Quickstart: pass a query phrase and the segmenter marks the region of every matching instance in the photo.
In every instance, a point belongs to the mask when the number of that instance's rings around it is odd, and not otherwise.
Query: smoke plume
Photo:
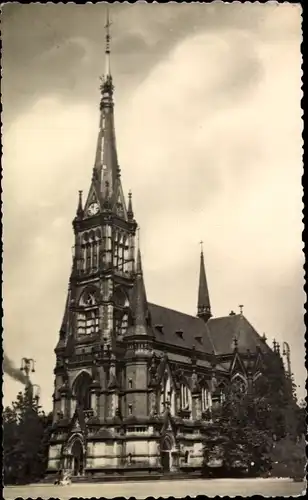
[[[13,363],[4,352],[3,359],[3,371],[14,379],[26,385],[28,384],[28,380],[26,376],[26,375],[23,374],[23,372],[16,368]]]

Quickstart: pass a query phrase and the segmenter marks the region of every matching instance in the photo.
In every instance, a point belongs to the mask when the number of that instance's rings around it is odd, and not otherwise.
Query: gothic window
[[[91,383],[91,379],[90,375],[86,372],[82,372],[76,379],[73,385],[73,393],[76,399],[77,405],[80,409],[86,410],[91,409],[91,394],[90,389]]]
[[[125,234],[118,232],[114,232],[113,251],[113,262],[114,268],[123,273],[127,271],[128,251],[129,248],[127,236]]]
[[[171,383],[171,379],[169,373],[166,373],[164,378],[162,382],[161,391],[161,395],[160,399],[161,405],[161,411],[164,411],[168,407],[172,415],[173,414],[175,413],[175,393]]]
[[[85,291],[82,296],[80,301],[80,305],[82,308],[77,314],[77,335],[86,335],[97,334],[99,327],[99,311],[96,297],[94,291]]]
[[[190,408],[190,393],[189,389],[186,384],[182,384],[181,387],[181,409],[189,410]]]
[[[93,267],[95,270],[98,266],[98,244],[99,243],[95,242],[93,244]]]
[[[114,315],[115,327],[116,335],[123,335],[126,333],[128,325],[128,314],[127,310],[129,306],[129,302],[125,293],[121,288],[117,288],[115,292],[113,297],[114,303]]]
[[[87,232],[83,234],[82,251],[83,271],[87,273],[97,270],[99,266],[99,252],[101,241],[101,231],[98,227],[94,232],[94,230]]]
[[[226,384],[223,382],[221,382],[216,388],[213,394],[212,395],[212,399],[213,405],[218,405],[223,404],[223,403],[225,400],[226,388]]]
[[[234,376],[232,380],[232,388],[233,392],[239,395],[245,394],[247,390],[247,384],[245,379],[242,375],[238,374]]]
[[[201,391],[201,397],[202,407],[202,411],[204,411],[208,409],[210,405],[210,401],[209,397],[210,397],[208,388],[207,387],[203,387]]]
[[[86,255],[86,270],[90,270],[91,266],[91,248],[90,244],[87,244],[86,247],[85,251]]]

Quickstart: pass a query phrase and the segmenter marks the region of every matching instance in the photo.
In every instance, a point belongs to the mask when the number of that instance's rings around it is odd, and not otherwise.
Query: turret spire
[[[201,248],[200,262],[199,285],[198,295],[197,316],[205,321],[205,322],[209,320],[212,315],[211,310],[208,288],[206,277],[204,261],[203,246],[203,241],[200,242]]]
[[[134,217],[132,202],[132,193],[133,192],[129,191],[128,196],[128,205],[127,214],[129,219],[133,219]]]
[[[82,190],[79,190],[79,194],[78,201],[77,211],[76,214],[78,218],[82,218],[83,212],[82,195]]]
[[[148,316],[149,316],[147,300],[143,276],[142,263],[140,247],[139,236],[139,231],[138,233],[138,244],[136,266],[136,274],[133,292],[132,297],[132,310],[134,321],[128,332],[128,335],[148,335]]]

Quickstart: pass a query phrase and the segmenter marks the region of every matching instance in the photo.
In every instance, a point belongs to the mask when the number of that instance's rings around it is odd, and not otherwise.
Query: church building
[[[190,315],[148,302],[145,284],[146,271],[143,267],[138,238],[138,216],[134,214],[131,192],[125,197],[118,163],[114,117],[114,87],[110,67],[110,45],[109,22],[106,24],[106,70],[101,82],[100,121],[94,166],[87,197],[83,199],[80,191],[76,215],[73,221],[75,247],[64,314],[55,351],[56,359],[53,401],[53,425],[49,446],[48,475],[55,474],[60,468],[71,470],[73,475],[99,475],[135,471],[148,473],[197,471],[202,465],[202,450],[208,428],[212,425],[212,410],[223,402],[225,386],[235,381],[245,390],[260,374],[263,355],[279,353],[278,343],[272,350],[244,316],[242,311],[215,318],[212,314],[203,253],[201,248],[199,280],[196,284],[196,316]]]

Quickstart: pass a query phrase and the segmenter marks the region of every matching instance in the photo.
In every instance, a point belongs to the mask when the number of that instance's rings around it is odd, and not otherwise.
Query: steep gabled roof
[[[237,347],[239,352],[255,351],[258,345],[261,351],[265,353],[271,352],[270,348],[264,341],[245,317],[240,314],[236,314],[218,318],[212,318],[205,324],[202,319],[177,311],[154,304],[148,303],[153,331],[156,340],[163,343],[190,349],[194,346],[197,351],[209,354],[215,352],[215,354],[231,354],[234,350],[234,339],[237,339]],[[221,368],[227,369],[228,362],[226,366]]]
[[[153,331],[157,341],[164,343],[191,349],[194,345],[197,351],[201,352],[212,353],[214,347],[209,337],[206,325],[202,319],[164,307],[149,303],[149,307]],[[162,325],[162,331],[154,326]]]
[[[234,349],[234,339],[236,339],[238,351],[245,352],[249,349],[254,352],[257,346],[259,345],[262,352],[269,352],[270,348],[262,339],[253,327],[243,315],[239,314],[235,314],[224,317],[210,319],[207,324],[211,339],[215,347],[215,352],[218,354],[223,354],[232,353]]]

